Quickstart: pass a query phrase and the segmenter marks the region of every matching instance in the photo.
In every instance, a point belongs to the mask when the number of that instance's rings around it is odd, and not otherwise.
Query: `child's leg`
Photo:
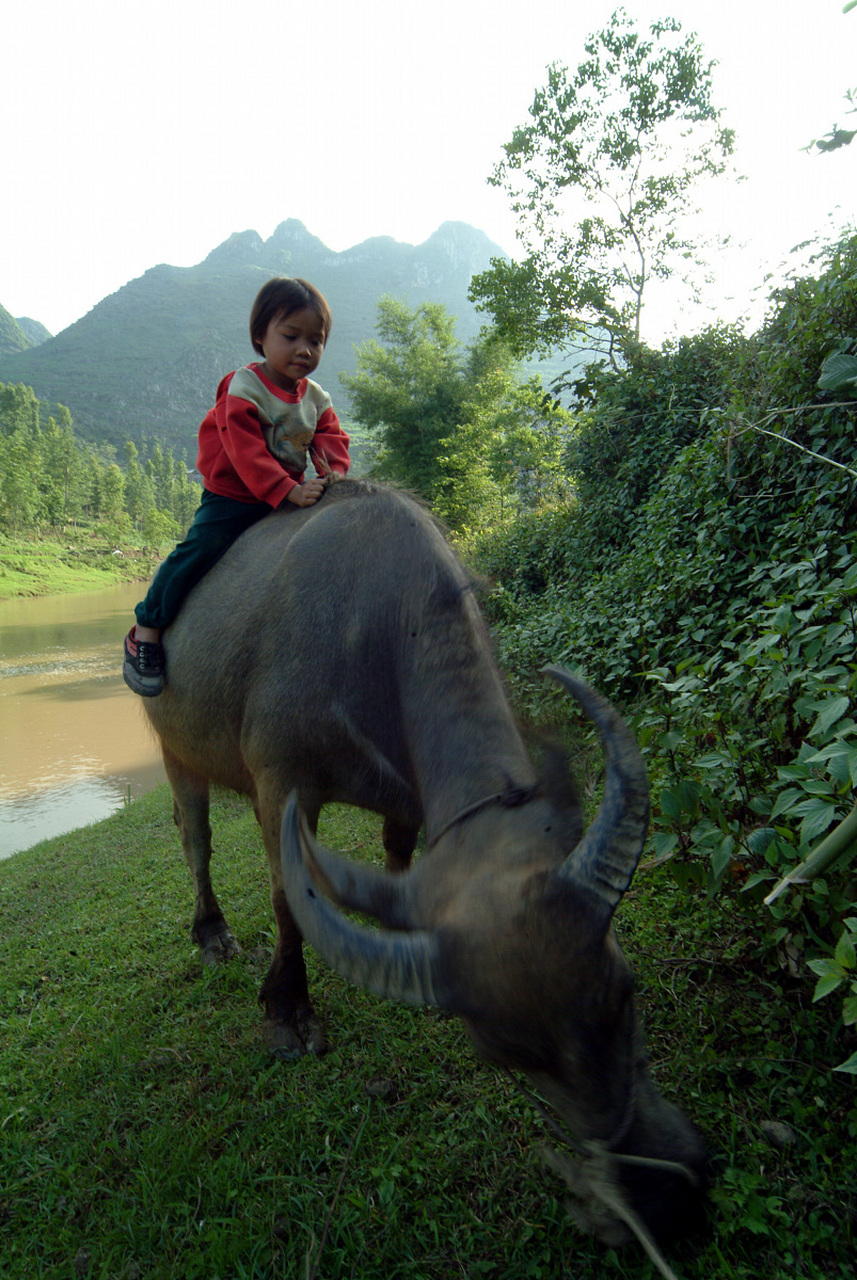
[[[161,564],[144,599],[135,609],[137,623],[125,640],[123,670],[124,681],[141,696],[157,696],[163,689],[165,669],[165,653],[159,641],[161,632],[175,617],[184,599],[193,587],[223,555],[242,532],[272,511],[268,504],[242,503],[204,491],[201,502],[186,537]]]
[[[135,609],[136,622],[142,627],[163,630],[175,618],[184,599],[193,587],[224,554],[240,534],[272,510],[267,504],[240,502],[204,491],[200,504],[187,535],[161,564],[144,599]]]

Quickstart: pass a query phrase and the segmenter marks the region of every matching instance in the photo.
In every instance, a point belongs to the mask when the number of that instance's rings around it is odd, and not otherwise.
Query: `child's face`
[[[273,383],[285,391],[294,393],[301,379],[308,377],[318,366],[324,347],[325,336],[317,313],[309,308],[287,314],[281,313],[270,322],[261,340],[264,356],[263,370]]]

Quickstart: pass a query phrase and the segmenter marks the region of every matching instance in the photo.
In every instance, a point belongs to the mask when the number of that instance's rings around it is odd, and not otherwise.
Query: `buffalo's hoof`
[[[212,967],[226,962],[240,953],[241,948],[224,922],[207,924],[197,929],[195,935],[199,948],[201,963],[207,967]]]
[[[308,1053],[320,1056],[327,1052],[328,1046],[324,1030],[313,1012],[298,1014],[290,1020],[267,1020],[265,1024],[265,1036],[268,1048],[273,1057],[284,1060],[295,1060]]]

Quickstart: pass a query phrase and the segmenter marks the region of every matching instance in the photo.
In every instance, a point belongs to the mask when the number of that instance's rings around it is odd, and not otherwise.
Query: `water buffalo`
[[[385,996],[443,1007],[461,1016],[478,1053],[491,1062],[525,1073],[586,1150],[606,1154],[627,1202],[657,1236],[686,1225],[699,1200],[706,1152],[696,1131],[652,1084],[634,1006],[632,977],[610,923],[635,870],[648,822],[648,787],[642,760],[630,733],[611,706],[564,670],[553,671],[598,727],[606,754],[606,787],[600,811],[585,834],[569,785],[539,779],[511,713],[468,578],[431,517],[411,498],[382,486],[343,480],[313,508],[276,512],[244,534],[192,593],[166,636],[167,687],[144,707],[161,741],[183,847],[196,887],[193,933],[207,962],[228,957],[236,948],[210,883],[209,782],[250,795],[266,846],[278,938],[261,994],[270,1041],[284,1056],[323,1051],[326,1042],[308,994],[302,935],[346,978]],[[383,814],[386,871],[357,866],[315,843],[319,810],[328,802],[345,802]],[[341,908],[358,908],[386,926],[375,931],[349,921]],[[409,867],[419,828],[425,829],[426,853]]]

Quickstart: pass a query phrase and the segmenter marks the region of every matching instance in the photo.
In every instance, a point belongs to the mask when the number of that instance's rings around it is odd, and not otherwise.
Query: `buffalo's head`
[[[649,802],[645,767],[632,735],[612,706],[566,670],[551,667],[550,673],[575,695],[600,732],[606,760],[605,790],[599,812],[581,840],[577,816],[538,795],[524,805],[474,804],[411,870],[395,877],[348,861],[316,844],[292,796],[284,816],[281,847],[284,888],[301,933],[342,976],[380,996],[447,1009],[462,1018],[479,1056],[512,1072],[524,1072],[562,1124],[579,1156],[573,1166],[565,1162],[566,1179],[585,1204],[577,1219],[614,1244],[624,1232],[624,1222],[640,1221],[658,1239],[685,1230],[701,1218],[707,1158],[701,1137],[682,1112],[661,1097],[651,1079],[633,997],[633,978],[612,929],[612,916],[634,873],[648,826]],[[388,927],[374,931],[350,921],[339,908],[358,908]]]

